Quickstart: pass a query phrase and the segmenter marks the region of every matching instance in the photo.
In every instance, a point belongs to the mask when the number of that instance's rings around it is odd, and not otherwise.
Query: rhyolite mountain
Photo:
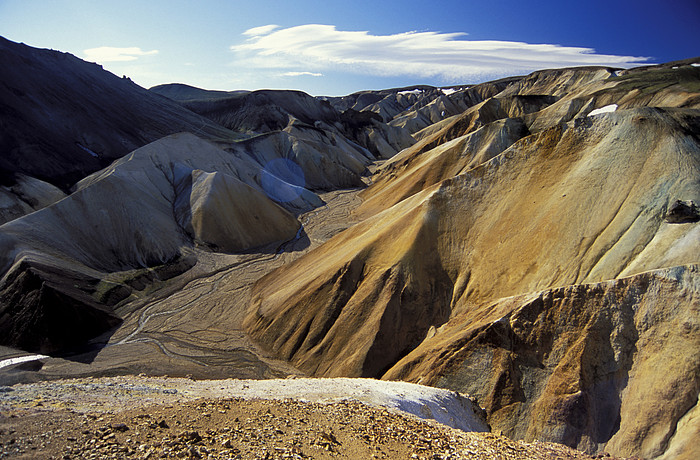
[[[358,111],[351,108],[342,111],[338,110],[326,100],[314,97],[300,91],[263,90],[248,92],[209,92],[177,84],[157,86],[149,90],[162,95],[174,95],[184,107],[208,118],[225,127],[235,131],[252,135],[276,131],[284,131],[304,137],[305,133],[313,133],[317,136],[332,137],[327,143],[335,143],[336,138],[343,137],[367,149],[374,155],[381,158],[389,158],[398,151],[416,142],[404,128],[387,125],[381,116],[371,111]]]
[[[203,377],[266,377],[288,375],[367,377],[416,382],[472,394],[485,410],[490,427],[515,439],[555,441],[589,452],[648,458],[697,458],[700,417],[700,58],[627,70],[602,67],[552,69],[486,83],[440,88],[420,86],[357,93],[342,97],[315,97],[296,91],[210,91],[172,83],[147,90],[69,55],[3,41],[0,92],[4,181],[0,190],[3,223],[0,227],[0,348],[7,356],[25,351],[52,354],[41,369],[11,371],[6,381],[142,372]],[[55,114],[53,123],[31,125],[43,113]],[[343,222],[313,221],[328,214]]]
[[[486,409],[492,426],[516,438],[554,440],[592,452],[606,449],[622,455],[658,456],[665,452],[691,452],[698,428],[696,412],[700,382],[700,229],[694,216],[678,221],[669,212],[679,201],[694,210],[700,201],[700,68],[692,61],[628,72],[599,67],[538,72],[512,83],[501,92],[416,134],[418,142],[392,158],[373,176],[373,185],[361,193],[363,204],[355,211],[364,220],[310,253],[260,279],[254,287],[246,327],[256,340],[309,374],[321,376],[369,376],[433,384],[477,395]]]

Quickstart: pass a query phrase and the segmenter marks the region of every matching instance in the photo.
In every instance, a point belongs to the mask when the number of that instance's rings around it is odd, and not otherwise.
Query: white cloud
[[[285,77],[292,77],[305,76],[320,77],[324,75],[321,73],[314,72],[310,72],[302,71],[304,72],[294,71],[289,71],[291,72],[286,72],[282,74],[281,75]]]
[[[86,59],[90,61],[102,63],[108,62],[127,61],[132,61],[137,59],[142,56],[153,55],[157,54],[158,50],[143,51],[138,47],[99,47],[84,50],[83,52]]]
[[[268,34],[279,27],[278,25],[270,25],[260,26],[249,29],[244,32],[243,31],[243,35],[250,36],[254,37]]]
[[[482,76],[513,75],[545,68],[590,65],[600,65],[628,67],[648,59],[643,57],[596,54],[594,49],[579,47],[567,47],[551,44],[531,44],[519,42],[488,40],[464,40],[464,33],[409,32],[391,35],[372,35],[366,31],[340,31],[331,25],[310,24],[281,29],[274,25],[257,27],[243,33],[251,37],[241,44],[230,47],[236,53],[240,63],[253,68],[283,69],[305,67],[314,73],[331,70],[385,76],[437,77],[447,81],[464,81]]]

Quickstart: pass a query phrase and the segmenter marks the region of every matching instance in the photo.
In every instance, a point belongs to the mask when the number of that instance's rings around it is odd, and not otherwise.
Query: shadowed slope
[[[89,176],[78,184],[78,190],[66,198],[48,207],[0,226],[1,269],[4,276],[0,284],[3,294],[0,300],[0,328],[13,332],[1,337],[4,345],[27,346],[38,334],[51,337],[72,331],[50,321],[34,323],[27,318],[46,317],[89,317],[111,311],[100,305],[119,302],[131,294],[130,286],[110,283],[116,297],[99,290],[96,285],[110,273],[151,267],[181,261],[195,245],[225,251],[242,251],[294,238],[300,226],[295,217],[268,198],[259,188],[247,185],[235,177],[249,178],[259,173],[259,167],[248,158],[248,165],[231,154],[191,134],[180,134],[167,137],[141,148],[102,171]],[[91,327],[89,320],[78,337],[92,337],[104,331],[105,326]],[[44,352],[70,345],[76,342],[54,338]],[[190,267],[192,263],[174,263],[182,270]]]
[[[185,94],[201,94],[202,100],[181,100],[182,104],[189,109],[231,130],[248,135],[253,135],[284,130],[293,134],[295,129],[316,129],[327,136],[341,139],[341,146],[353,155],[352,150],[363,150],[368,160],[373,160],[375,156],[389,158],[398,151],[414,143],[413,138],[403,128],[385,125],[380,116],[370,112],[361,113],[352,109],[348,109],[341,113],[324,99],[313,97],[300,91],[280,90],[267,90],[232,92],[223,95],[218,92],[208,92],[194,88],[188,88]],[[162,94],[181,94],[183,90],[180,85],[162,85],[150,90]],[[325,148],[338,150],[338,144],[332,140],[325,140]]]
[[[65,193],[56,187],[48,183],[32,177],[21,174],[14,174],[14,184],[7,186],[0,186],[0,225],[29,213],[43,208],[65,197]]]
[[[169,134],[184,131],[192,131],[209,138],[235,139],[237,135],[186,109],[172,101],[149,92],[127,79],[118,77],[104,70],[98,65],[85,62],[67,53],[35,48],[15,43],[0,37],[0,123],[3,127],[0,137],[0,171],[11,174],[18,172],[54,184],[66,190],[77,181],[135,149]]]

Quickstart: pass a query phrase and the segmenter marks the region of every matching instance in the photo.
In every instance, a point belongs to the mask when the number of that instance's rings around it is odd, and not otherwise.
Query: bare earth
[[[271,459],[298,458],[369,459],[460,459],[587,459],[591,457],[561,445],[545,443],[523,443],[490,433],[466,432],[387,408],[374,407],[355,400],[344,400],[328,403],[286,398],[279,400],[239,397],[195,398],[196,394],[188,390],[187,379],[170,379],[161,383],[137,377],[123,377],[118,379],[85,379],[52,384],[2,387],[0,395],[0,458],[40,459],[45,458],[151,458]],[[214,395],[220,386],[214,382],[200,394]]]

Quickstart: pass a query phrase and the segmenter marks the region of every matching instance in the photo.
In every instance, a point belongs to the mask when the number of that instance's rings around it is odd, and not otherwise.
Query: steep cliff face
[[[455,316],[385,374],[384,378],[414,381],[469,392],[486,408],[491,426],[514,438],[553,440],[591,452],[603,450],[624,456],[640,455],[651,459],[668,450],[690,453],[698,448],[692,443],[697,429],[682,422],[697,407],[700,384],[700,266],[690,265],[648,272],[616,280],[557,288],[475,305]]]
[[[43,353],[57,353],[81,345],[87,340],[106,332],[121,323],[121,319],[108,308],[90,296],[88,292],[94,292],[98,279],[64,266],[60,267],[30,261],[25,259],[14,265],[4,278],[0,290],[0,343],[29,351]]]

